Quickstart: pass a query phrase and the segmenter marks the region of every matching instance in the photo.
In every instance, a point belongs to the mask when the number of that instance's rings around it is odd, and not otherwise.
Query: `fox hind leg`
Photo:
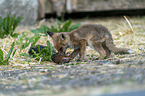
[[[99,60],[103,60],[106,56],[106,52],[104,48],[103,47],[101,42],[96,42],[92,44],[94,49],[100,54],[99,59]]]
[[[111,53],[111,52],[107,46],[106,47],[105,41],[102,45],[103,48],[106,52],[106,56],[104,58],[106,59],[110,57]]]

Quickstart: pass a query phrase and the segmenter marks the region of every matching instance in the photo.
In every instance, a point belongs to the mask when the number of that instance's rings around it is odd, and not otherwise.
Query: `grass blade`
[[[132,31],[132,33],[133,31],[134,33],[133,28],[131,24],[127,18],[128,17],[124,16],[125,19],[129,25]]]
[[[3,52],[0,48],[0,65],[3,61]]]
[[[8,62],[9,59],[11,54],[12,54],[13,49],[15,44],[15,42],[13,42],[9,51],[7,57],[5,61]]]
[[[12,58],[14,56],[17,50],[18,49],[15,49],[12,55]]]
[[[53,49],[52,45],[48,40],[47,43],[47,47],[49,51],[50,55],[50,58],[53,54]]]

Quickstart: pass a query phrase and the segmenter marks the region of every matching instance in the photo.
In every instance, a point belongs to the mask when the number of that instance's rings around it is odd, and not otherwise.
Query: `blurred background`
[[[145,15],[145,0],[0,0],[0,16],[5,17],[9,13],[13,14],[12,15],[16,14],[16,16],[21,16],[25,18],[22,20],[22,24],[24,25],[28,24],[30,25],[34,25],[38,19],[39,20],[40,20],[44,18],[56,17],[71,18],[81,18],[86,17],[111,16],[131,15]],[[65,13],[65,17],[64,15]]]

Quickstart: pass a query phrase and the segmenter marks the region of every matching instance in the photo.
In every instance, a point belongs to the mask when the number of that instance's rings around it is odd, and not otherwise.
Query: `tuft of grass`
[[[16,19],[16,15],[12,16],[11,17],[9,13],[6,18],[4,18],[0,17],[0,38],[2,38],[2,39],[7,37],[9,35],[13,37],[17,37],[19,34],[18,33],[14,33],[15,30],[18,25],[23,18],[24,17],[17,17]]]

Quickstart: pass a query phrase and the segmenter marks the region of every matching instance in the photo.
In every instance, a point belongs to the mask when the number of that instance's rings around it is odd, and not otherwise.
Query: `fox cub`
[[[113,42],[112,36],[108,29],[101,25],[90,24],[87,24],[83,25],[77,29],[74,30],[70,32],[52,33],[54,32],[47,31],[48,35],[52,37],[54,45],[54,46],[58,52],[58,54],[64,55],[66,51],[67,48],[73,48],[74,50],[70,55],[71,58],[73,58],[77,55],[79,54],[80,56],[79,60],[83,60],[86,47],[88,45],[92,48],[94,49],[100,54],[99,59],[100,60],[104,59],[109,58],[109,57],[111,53],[112,52],[116,54],[118,53],[123,54],[125,54],[130,53],[128,49],[124,48],[117,48],[115,44]]]

